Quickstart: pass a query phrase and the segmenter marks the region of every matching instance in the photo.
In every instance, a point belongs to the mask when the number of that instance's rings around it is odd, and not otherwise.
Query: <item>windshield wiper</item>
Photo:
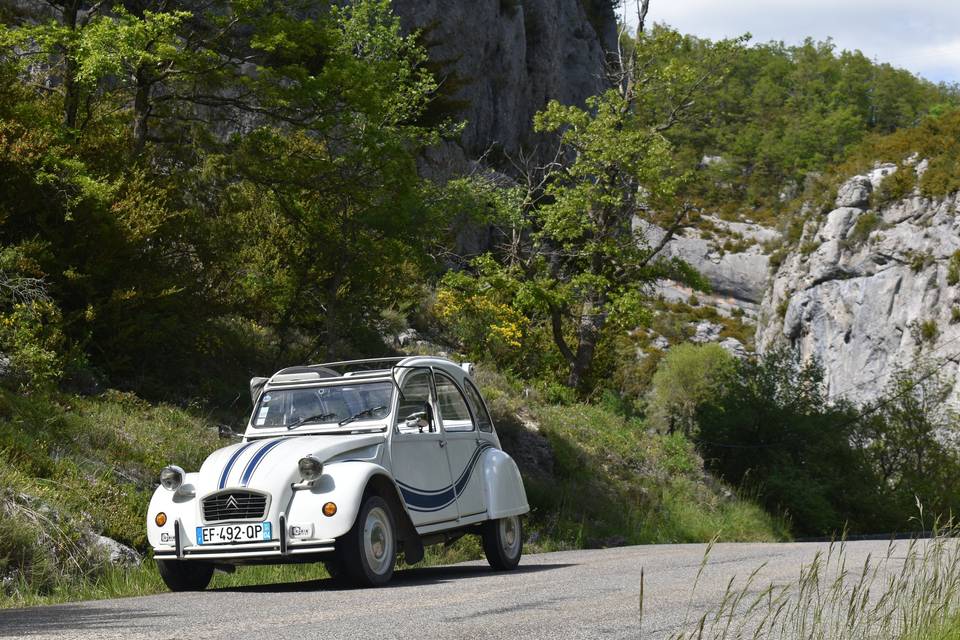
[[[339,422],[338,425],[342,426],[362,418],[372,416],[374,412],[384,410],[388,407],[381,405],[375,407],[369,408],[361,411]]]
[[[308,422],[322,421],[337,417],[337,413],[324,413],[322,414],[318,414],[299,419],[295,422],[287,426],[287,430],[291,430]]]

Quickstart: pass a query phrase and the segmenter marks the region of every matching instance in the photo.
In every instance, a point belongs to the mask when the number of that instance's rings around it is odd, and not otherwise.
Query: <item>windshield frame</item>
[[[355,378],[349,377],[340,377],[317,381],[266,386],[258,397],[247,421],[244,437],[249,438],[274,437],[278,435],[292,435],[346,433],[375,433],[385,431],[391,423],[393,413],[396,407],[397,389],[390,377],[382,376],[366,378],[359,376]],[[363,385],[385,385],[390,387],[390,394],[386,413],[381,416],[357,419],[342,425],[338,424],[345,416],[329,422],[308,422],[292,427],[284,425],[256,426],[255,419],[262,406],[264,397],[272,393],[333,387],[356,387]]]

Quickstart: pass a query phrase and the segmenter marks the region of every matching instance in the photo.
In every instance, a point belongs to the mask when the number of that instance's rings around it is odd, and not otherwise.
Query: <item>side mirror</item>
[[[221,439],[227,439],[237,437],[241,434],[236,433],[230,426],[225,424],[221,424],[218,428],[218,434]]]
[[[430,423],[426,412],[422,411],[420,412],[416,412],[407,416],[405,424],[408,429],[412,429],[417,428],[422,433],[426,429],[430,429]]]

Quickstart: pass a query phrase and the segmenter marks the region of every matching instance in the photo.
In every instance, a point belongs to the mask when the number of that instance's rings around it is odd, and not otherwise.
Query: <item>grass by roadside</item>
[[[764,585],[758,578],[762,565],[742,581],[731,580],[721,600],[705,610],[691,612],[689,625],[673,634],[670,640],[729,640],[743,638],[767,638],[771,639],[818,638],[833,640],[955,640],[960,638],[960,547],[955,538],[959,531],[954,527],[938,528],[933,538],[891,542],[883,555],[869,557],[860,565],[849,561],[845,542],[836,542],[801,569],[799,578],[793,583]],[[709,559],[709,547],[690,595],[690,602],[694,602],[697,586]]]
[[[191,412],[164,405],[151,405],[131,395],[113,392],[92,399],[53,393],[24,396],[0,390],[0,608],[161,592],[165,589],[151,560],[131,570],[113,566],[92,539],[102,534],[144,553],[146,549],[144,516],[160,467],[171,462],[193,471],[209,452],[222,445],[214,425]],[[521,461],[532,512],[526,520],[526,553],[656,542],[703,542],[715,537],[725,540],[776,540],[788,537],[786,525],[706,476],[690,443],[681,437],[649,434],[638,421],[625,418],[612,408],[578,403],[559,404],[497,373],[486,371],[480,381],[492,409],[505,448]],[[211,588],[312,580],[327,577],[322,565],[278,567],[241,567],[235,574],[216,574]],[[423,564],[432,565],[482,558],[479,540],[469,535],[449,547],[430,548]]]

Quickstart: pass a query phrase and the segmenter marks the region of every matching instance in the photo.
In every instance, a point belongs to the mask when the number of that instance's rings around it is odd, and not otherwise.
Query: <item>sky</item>
[[[838,49],[859,50],[872,59],[906,69],[932,81],[960,82],[960,0],[819,0],[650,0],[648,22],[664,22],[684,33],[714,39],[751,33],[753,42],[783,41],[788,44],[799,44],[808,35],[819,41],[832,37]],[[635,0],[625,0],[629,24],[636,24]]]

